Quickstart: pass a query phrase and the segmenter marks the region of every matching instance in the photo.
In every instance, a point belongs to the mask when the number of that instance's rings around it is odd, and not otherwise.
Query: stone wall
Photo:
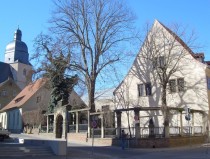
[[[196,136],[192,137],[172,137],[167,139],[165,138],[154,138],[148,139],[150,138],[140,139],[128,139],[127,142],[127,147],[134,148],[155,148],[178,147],[191,145],[202,144],[206,142],[206,136]],[[120,139],[106,138],[94,138],[94,145],[103,146],[119,146],[121,145],[121,141]],[[88,138],[87,140],[87,134],[85,133],[68,133],[68,142],[75,141],[82,143],[86,143],[91,144],[92,142],[92,138]]]

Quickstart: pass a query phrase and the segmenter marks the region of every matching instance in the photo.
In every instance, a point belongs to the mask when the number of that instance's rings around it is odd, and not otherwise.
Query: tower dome
[[[22,33],[20,29],[19,28],[15,31],[14,36],[14,38],[12,42],[11,42],[6,46],[5,57],[5,63],[9,63],[20,62],[26,64],[30,64],[28,59],[29,55],[28,52],[28,48],[26,44],[21,40],[22,36]]]

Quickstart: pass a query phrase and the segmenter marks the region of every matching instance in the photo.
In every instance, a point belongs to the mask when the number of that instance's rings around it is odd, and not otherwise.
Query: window
[[[180,92],[184,91],[184,78],[178,78],[177,80],[178,88],[179,93]]]
[[[36,102],[37,103],[39,103],[41,100],[41,96],[38,96]]]
[[[179,91],[177,92],[181,92],[184,91],[184,87],[185,81],[184,83],[184,78],[179,78],[177,79],[173,79],[169,80],[169,87],[170,93],[173,93]]]
[[[176,80],[174,79],[170,80],[169,81],[169,85],[170,93],[172,93],[176,92]]]
[[[2,90],[1,95],[3,96],[7,96],[7,91],[6,90]]]
[[[151,95],[151,83],[149,82],[145,84],[138,84],[138,95],[141,96],[147,96]]]
[[[138,87],[138,92],[139,96],[144,96],[145,95],[144,91],[145,87],[144,89],[144,84],[139,84]]]
[[[158,65],[159,63],[159,67],[164,67],[165,65],[165,60],[164,56],[160,56],[159,59],[158,63],[159,61]]]
[[[146,92],[146,95],[151,95],[151,83],[146,83],[145,87],[146,86],[145,88]]]
[[[153,68],[156,68],[157,66],[157,58],[156,56],[153,60]]]
[[[161,57],[155,57],[153,61],[153,68],[162,67],[166,66],[165,65],[165,57],[163,56],[159,56]]]

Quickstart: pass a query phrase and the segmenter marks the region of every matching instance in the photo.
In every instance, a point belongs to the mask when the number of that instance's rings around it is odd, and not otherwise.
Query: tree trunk
[[[161,96],[162,106],[162,110],[164,121],[163,125],[164,123],[164,130],[165,138],[169,138],[169,111],[167,106],[166,95],[166,86],[163,86],[162,94]]]
[[[92,80],[90,84],[89,91],[88,89],[89,101],[88,105],[90,108],[90,112],[95,112],[96,111],[95,108],[95,81]]]

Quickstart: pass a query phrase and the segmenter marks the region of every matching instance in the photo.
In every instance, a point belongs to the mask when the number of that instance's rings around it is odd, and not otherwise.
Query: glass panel
[[[177,78],[178,88],[179,93],[180,91],[184,91],[184,79],[183,78],[179,78],[178,80]]]
[[[138,84],[138,90],[139,96],[144,96],[145,92],[144,94],[144,84]]]
[[[173,80],[169,80],[169,88],[171,93],[174,92],[176,92],[176,80],[174,78]]]

